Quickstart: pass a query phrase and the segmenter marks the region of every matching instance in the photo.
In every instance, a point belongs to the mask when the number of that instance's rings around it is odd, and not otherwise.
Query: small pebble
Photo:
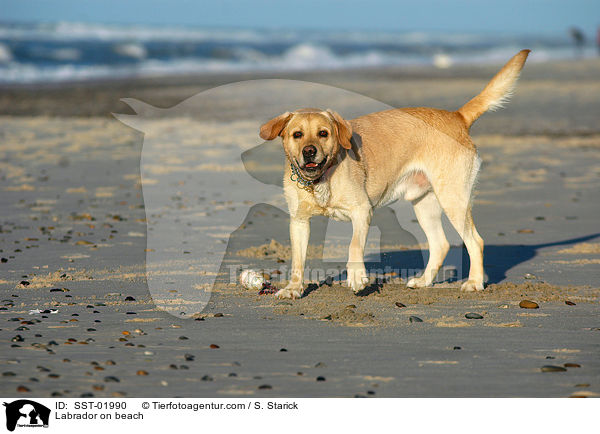
[[[286,352],[289,351],[285,348],[282,348],[281,347],[280,352]]]
[[[219,318],[217,317],[222,317],[225,315],[222,313],[218,313],[214,314],[214,317]]]
[[[21,385],[19,386],[18,386],[16,390],[18,391],[16,392],[30,392],[30,389],[25,386]]]
[[[542,373],[543,372],[562,372],[567,371],[567,369],[563,367],[551,365],[546,365],[541,368]]]
[[[399,308],[404,308],[406,307],[403,303],[399,302],[395,302],[395,306]]]
[[[326,364],[322,362],[317,362],[319,363],[315,364],[315,368],[324,368],[328,366]]]
[[[423,322],[424,321],[420,318],[416,316],[411,316],[410,315],[409,320],[411,323],[416,322],[421,323],[419,322]]]
[[[131,296],[127,296],[124,300],[125,301],[136,301],[136,299],[135,298]]]
[[[106,382],[120,382],[120,381],[117,377],[113,376],[108,376],[104,378],[105,383]]]
[[[463,349],[459,346],[455,346],[454,345],[453,350],[460,350]]]
[[[580,364],[574,363],[564,363],[563,366],[569,368],[580,368],[581,366]]]
[[[577,391],[570,395],[570,398],[581,398],[596,397],[600,396],[598,393],[587,390],[583,390],[581,391]]]
[[[579,383],[574,386],[575,387],[588,387],[591,385],[588,383]]]
[[[539,305],[536,303],[532,301],[528,300],[523,300],[519,303],[519,307],[527,309],[535,309],[539,308]]]
[[[212,377],[208,375],[204,375],[201,379],[201,381],[213,381],[213,377]]]
[[[477,313],[467,313],[466,315],[465,313],[465,318],[470,319],[483,319],[483,316]]]
[[[186,361],[194,361],[195,357],[194,355],[190,354],[185,354],[184,358],[185,358]]]
[[[272,386],[267,384],[265,384],[258,386],[258,389],[261,390],[268,390],[272,389]]]
[[[138,370],[136,373],[136,375],[141,376],[145,376],[149,375],[147,371],[143,370]]]
[[[214,344],[210,344],[209,348],[210,347],[212,349],[218,349],[221,347],[218,345]]]
[[[570,306],[574,306],[577,304],[571,301],[567,300],[566,299],[565,304]]]
[[[322,382],[326,381],[325,377],[321,376],[318,376],[316,379],[317,382]]]
[[[108,360],[104,363],[107,365],[117,365],[115,364],[117,363],[112,360]]]
[[[181,336],[177,339],[182,340],[188,340],[189,338],[185,336]]]

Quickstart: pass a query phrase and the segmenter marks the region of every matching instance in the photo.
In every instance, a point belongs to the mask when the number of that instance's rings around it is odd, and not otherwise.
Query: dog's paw
[[[278,298],[287,298],[296,299],[301,298],[303,290],[301,286],[291,286],[289,285],[284,288],[276,292],[275,295]]]
[[[426,287],[431,286],[431,282],[427,282],[427,280],[423,277],[413,277],[407,282],[406,286],[409,288],[415,288]]]
[[[464,282],[461,287],[461,291],[465,292],[469,292],[480,291],[484,289],[484,286],[482,282],[477,282],[473,280],[469,280],[465,282]]]
[[[347,271],[347,279],[346,284],[356,293],[361,291],[368,285],[369,281],[365,268],[360,268],[356,269],[348,268]]]

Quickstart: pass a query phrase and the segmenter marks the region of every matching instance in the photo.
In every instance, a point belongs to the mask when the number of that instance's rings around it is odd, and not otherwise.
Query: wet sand
[[[165,108],[214,85],[258,76],[194,77],[59,88],[1,90],[0,227],[0,346],[0,393],[4,396],[291,396],[463,396],[540,397],[593,396],[600,393],[600,366],[597,355],[600,280],[599,165],[600,62],[527,65],[512,102],[503,111],[487,114],[472,128],[483,162],[474,209],[475,222],[486,243],[485,262],[488,284],[484,293],[460,294],[455,275],[465,272],[469,261],[456,234],[446,225],[452,246],[443,274],[432,289],[409,290],[403,284],[401,269],[421,270],[427,257],[423,235],[409,210],[402,207],[381,213],[379,229],[370,231],[367,268],[385,272],[359,297],[339,283],[350,227],[329,225],[322,219],[314,219],[308,268],[335,271],[313,279],[302,300],[278,300],[227,281],[228,270],[251,266],[271,273],[275,286],[281,286],[290,261],[286,208],[277,182],[264,181],[264,201],[245,202],[244,180],[225,188],[244,174],[242,166],[225,163],[259,144],[245,138],[259,125],[242,104],[216,114],[214,119],[190,121],[187,117],[154,122],[153,129],[176,146],[202,135],[204,142],[189,158],[215,181],[198,192],[204,199],[191,208],[204,216],[200,228],[226,247],[226,254],[208,306],[200,313],[189,310],[183,320],[164,311],[187,306],[175,289],[152,295],[146,282],[147,220],[140,171],[143,135],[112,118],[108,113],[130,110],[117,99],[131,96]],[[495,67],[415,71],[398,70],[309,73],[289,77],[336,85],[397,106],[428,105],[445,108],[458,108],[487,82]],[[148,178],[159,185],[182,170],[183,162],[166,158],[148,168]],[[562,372],[540,372],[544,365],[578,364]],[[262,166],[267,177],[278,178],[276,156],[271,166]],[[267,148],[248,156],[247,164],[270,155]],[[518,307],[524,298],[538,303],[537,310]],[[167,271],[180,272],[176,264],[167,263]],[[478,313],[483,319],[466,319],[467,313]],[[221,144],[224,130],[231,148]]]

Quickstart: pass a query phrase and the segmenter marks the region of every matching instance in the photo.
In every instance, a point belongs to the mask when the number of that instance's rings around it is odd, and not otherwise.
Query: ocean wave
[[[110,80],[134,77],[144,77],[177,76],[211,73],[270,72],[334,70],[363,67],[412,66],[425,65],[443,68],[459,64],[502,63],[515,53],[517,49],[508,50],[504,56],[500,54],[503,50],[478,57],[452,56],[438,54],[427,57],[399,58],[376,52],[367,52],[363,54],[344,57],[334,56],[329,52],[303,46],[288,51],[284,57],[270,58],[262,56],[241,61],[234,61],[219,59],[180,59],[172,61],[166,61],[147,59],[132,64],[112,65],[70,65],[38,66],[14,63],[0,64],[0,83],[6,84],[51,83],[98,80]],[[541,60],[532,55],[532,61],[543,61],[554,58],[552,52],[543,52]]]
[[[7,63],[12,61],[13,57],[12,53],[8,46],[4,44],[0,43],[0,64],[3,63]]]
[[[113,50],[115,53],[125,57],[128,57],[136,59],[142,59],[147,57],[148,52],[144,45],[137,43],[124,43],[122,44],[118,44],[113,47]]]
[[[65,22],[60,23],[24,24],[0,23],[0,83],[24,83],[55,82],[205,73],[316,70],[413,65],[429,65],[443,69],[458,64],[481,63],[502,63],[522,48],[534,48],[531,61],[573,57],[574,51],[567,37],[494,35],[488,34],[454,34],[435,32],[372,32],[356,31],[340,32],[276,30],[228,29],[152,26],[122,26]],[[593,47],[587,46],[583,52],[584,57],[596,55]]]

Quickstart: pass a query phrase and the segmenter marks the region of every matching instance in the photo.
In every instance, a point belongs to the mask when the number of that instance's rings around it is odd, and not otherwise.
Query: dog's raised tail
[[[500,70],[486,86],[483,91],[464,105],[458,111],[462,116],[469,128],[483,113],[489,110],[495,110],[502,107],[508,100],[511,96],[518,78],[530,51],[527,49],[521,51],[508,61],[504,67]]]

